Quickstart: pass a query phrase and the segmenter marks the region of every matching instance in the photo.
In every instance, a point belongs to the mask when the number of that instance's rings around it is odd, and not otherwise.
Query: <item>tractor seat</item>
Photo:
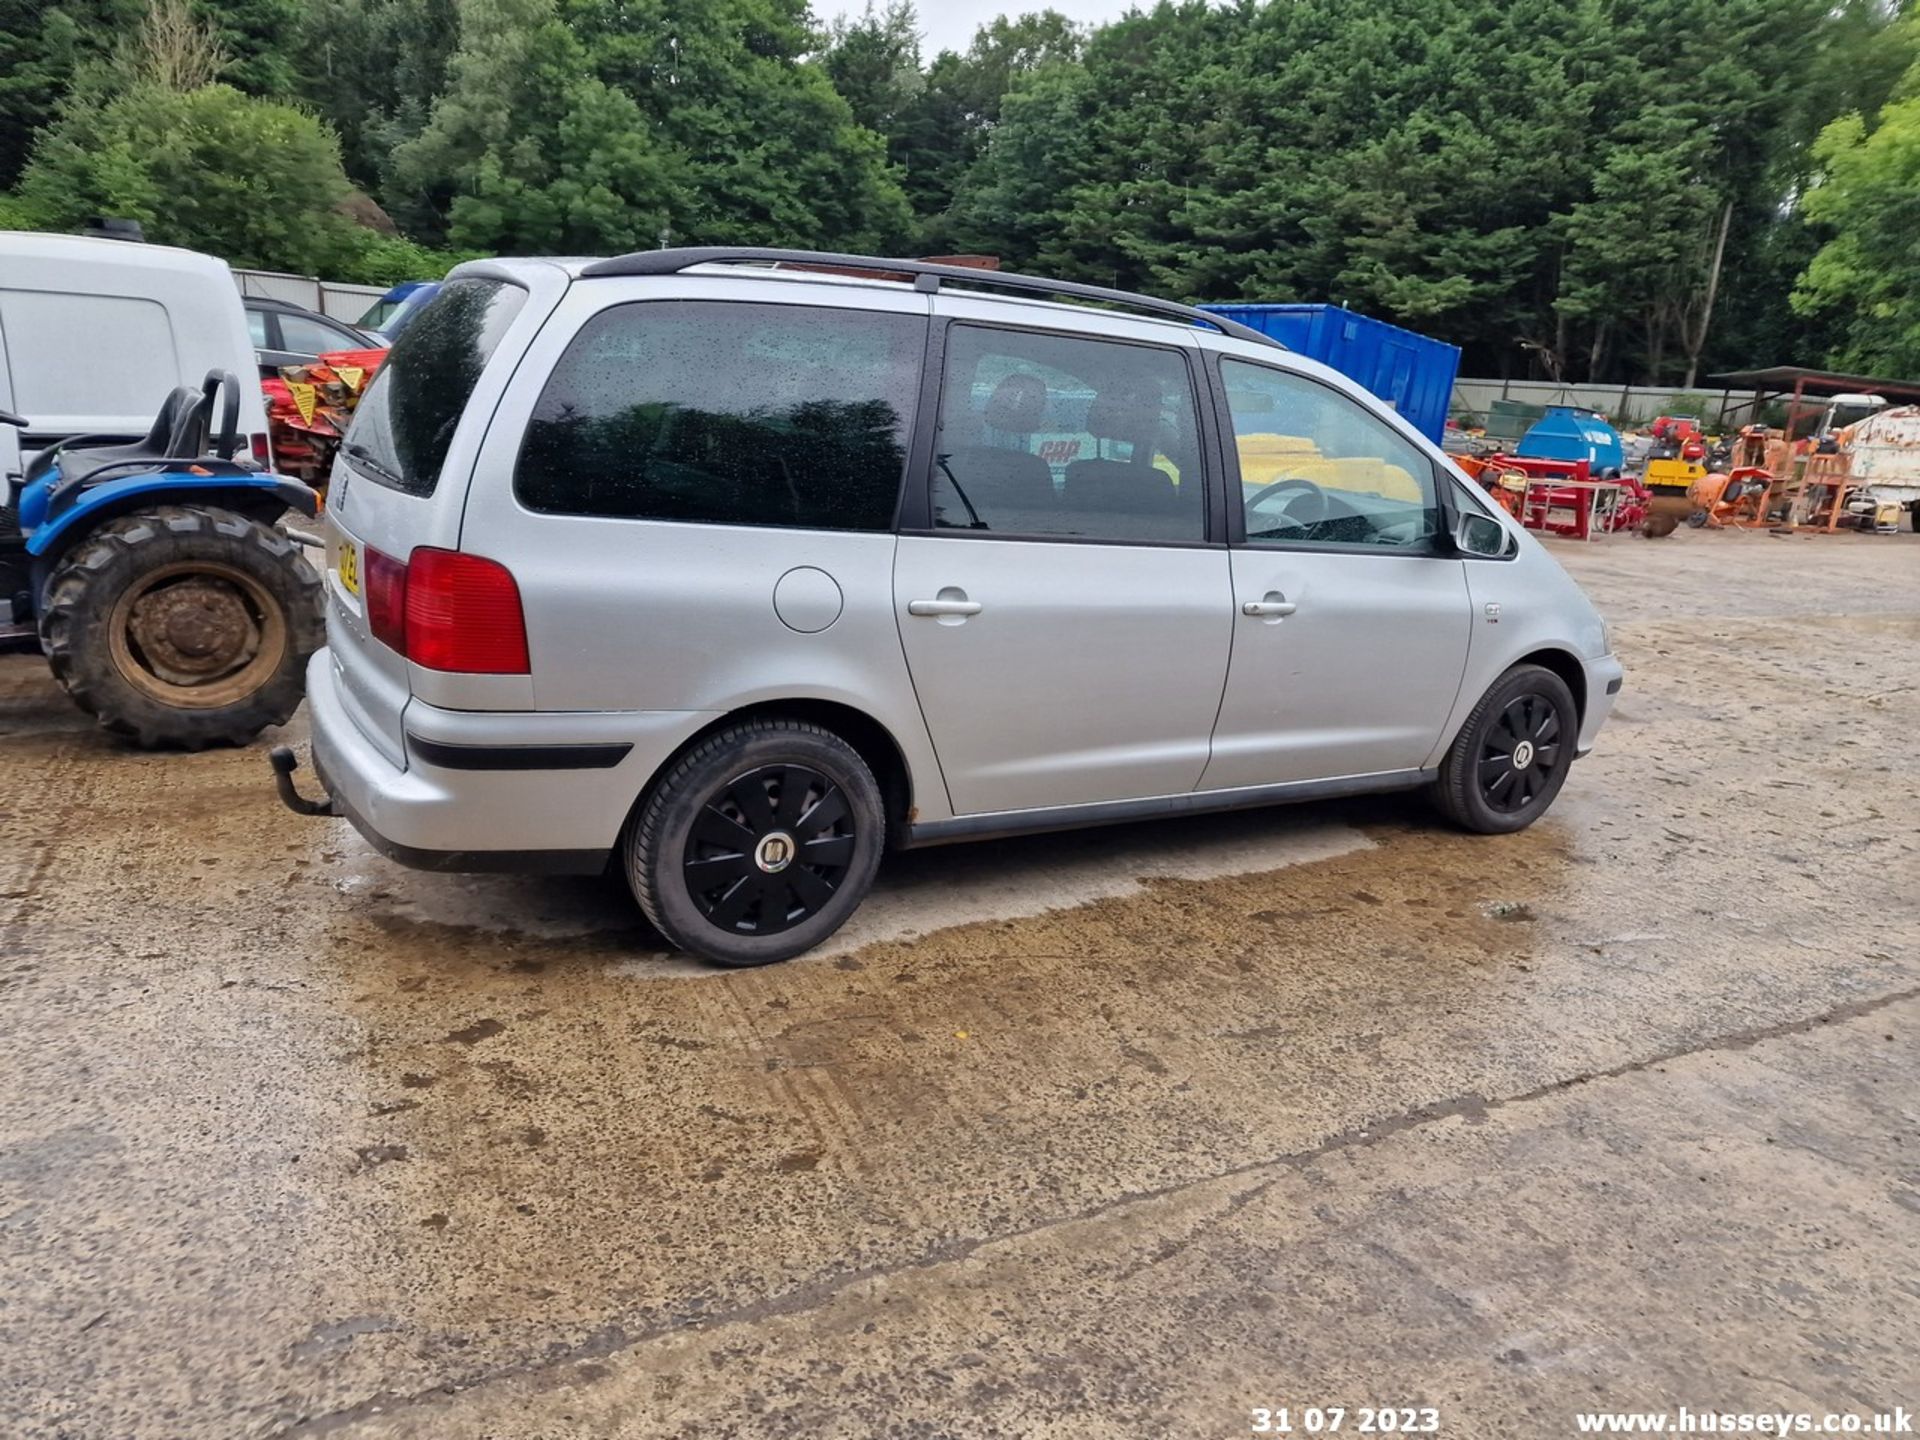
[[[200,456],[207,448],[212,405],[211,398],[194,386],[179,386],[168,396],[146,436],[132,443],[83,444],[71,441],[38,454],[24,476],[29,484],[58,465],[65,476],[84,484],[95,474],[108,479],[122,473],[122,467]]]

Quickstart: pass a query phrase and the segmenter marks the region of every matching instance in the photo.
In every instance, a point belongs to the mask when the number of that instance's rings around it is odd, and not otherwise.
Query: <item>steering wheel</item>
[[[1311,515],[1304,510],[1297,514],[1292,503],[1281,506],[1281,513],[1292,525],[1305,526],[1318,523],[1328,517],[1330,506],[1324,491],[1316,483],[1301,477],[1290,477],[1264,486],[1246,499],[1243,508],[1249,514],[1267,498],[1286,492],[1295,492],[1312,497]]]

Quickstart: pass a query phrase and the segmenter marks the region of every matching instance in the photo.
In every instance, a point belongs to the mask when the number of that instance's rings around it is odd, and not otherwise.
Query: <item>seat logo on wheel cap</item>
[[[792,837],[784,832],[773,832],[763,837],[758,843],[754,852],[754,861],[758,868],[765,873],[776,873],[786,868],[794,858],[796,847]]]
[[[1530,740],[1521,740],[1512,753],[1512,764],[1514,769],[1519,770],[1524,769],[1533,763],[1535,756],[1535,746]]]

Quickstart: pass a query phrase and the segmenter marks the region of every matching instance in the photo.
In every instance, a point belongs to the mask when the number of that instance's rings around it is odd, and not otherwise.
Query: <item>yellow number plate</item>
[[[349,593],[359,595],[360,589],[357,561],[357,547],[350,542],[346,542],[341,545],[337,566],[339,577],[343,586]]]

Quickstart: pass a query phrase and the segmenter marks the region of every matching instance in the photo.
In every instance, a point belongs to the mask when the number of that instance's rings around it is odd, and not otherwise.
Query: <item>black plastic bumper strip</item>
[[[409,732],[406,736],[408,751],[424,762],[441,768],[482,771],[603,769],[615,767],[633,750],[631,743],[605,743],[534,745],[462,745],[423,739]]]

